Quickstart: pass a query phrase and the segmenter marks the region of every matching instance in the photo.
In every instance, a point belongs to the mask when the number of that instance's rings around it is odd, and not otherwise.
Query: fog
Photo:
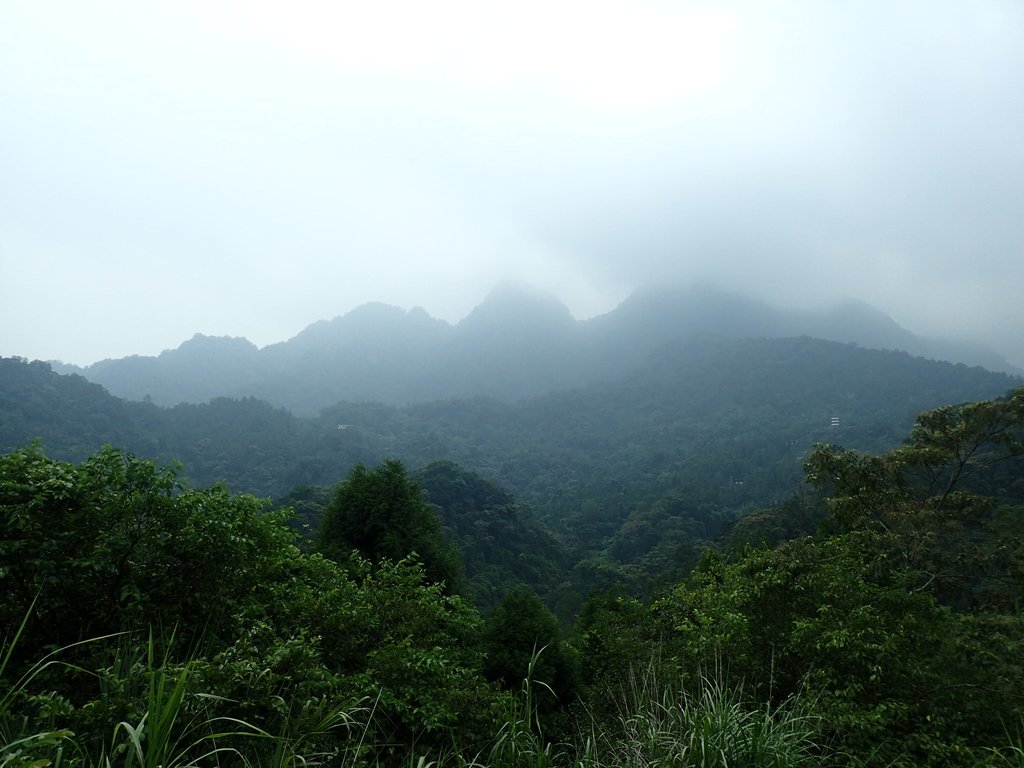
[[[260,346],[288,338],[315,320],[335,317],[366,301],[385,301],[456,322],[501,279],[527,282],[558,295],[579,318],[607,311],[637,287],[654,282],[709,282],[794,306],[819,306],[850,296],[871,303],[917,334],[983,341],[1024,366],[1024,141],[1024,4],[1008,2],[709,3],[687,2],[288,2],[49,2],[10,0],[0,16],[0,354],[78,363],[172,348],[195,333],[245,336]]]

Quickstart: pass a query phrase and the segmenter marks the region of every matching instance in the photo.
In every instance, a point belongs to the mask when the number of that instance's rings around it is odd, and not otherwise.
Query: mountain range
[[[84,368],[52,362],[55,371],[81,375],[119,397],[164,405],[205,402],[215,397],[256,397],[300,415],[312,415],[339,401],[370,401],[399,404],[481,396],[509,400],[624,378],[666,342],[710,335],[730,339],[750,337],[780,338],[806,336],[878,349],[900,350],[923,357],[980,366],[996,371],[1021,374],[997,353],[981,347],[918,337],[866,303],[850,301],[826,310],[792,311],[707,286],[652,288],[635,293],[610,312],[588,320],[576,320],[566,306],[553,297],[522,285],[504,284],[494,289],[467,317],[454,325],[432,317],[420,307],[408,310],[379,303],[364,304],[342,316],[313,323],[290,340],[260,348],[243,338],[198,335],[155,357],[134,356],[100,361]]]

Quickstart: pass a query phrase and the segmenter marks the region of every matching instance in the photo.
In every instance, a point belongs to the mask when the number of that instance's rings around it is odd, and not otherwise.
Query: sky
[[[244,336],[260,346],[290,338],[314,321],[333,318],[369,301],[382,301],[458,322],[500,281],[522,281],[559,296],[579,319],[606,312],[640,286],[708,282],[784,305],[811,308],[850,297],[869,302],[917,334],[984,342],[1024,367],[1024,4],[1017,0],[658,2],[647,0],[459,0],[347,2],[343,0],[5,0],[0,7],[0,355],[78,363],[174,348],[194,334]]]

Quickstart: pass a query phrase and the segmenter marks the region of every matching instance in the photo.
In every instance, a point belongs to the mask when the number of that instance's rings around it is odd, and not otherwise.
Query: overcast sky
[[[289,338],[313,321],[335,317],[366,301],[385,301],[457,322],[500,280],[518,279],[555,293],[581,318],[607,311],[638,285],[669,280],[718,282],[777,302],[808,306],[850,295],[873,304],[916,333],[982,340],[1024,364],[1024,2],[972,0],[723,3],[572,0],[303,1],[217,0],[5,0],[0,7],[0,354],[79,363],[173,348],[194,334],[245,336],[260,346]]]

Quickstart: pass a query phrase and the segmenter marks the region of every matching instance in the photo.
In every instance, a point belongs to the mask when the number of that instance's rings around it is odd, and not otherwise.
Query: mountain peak
[[[213,336],[196,332],[191,338],[180,344],[177,350],[166,350],[170,352],[186,349],[199,350],[197,349],[236,350],[257,350],[256,345],[244,337],[236,337],[227,335],[221,336]]]
[[[521,328],[525,327],[536,328],[567,327],[575,324],[574,318],[566,305],[552,295],[527,284],[509,281],[498,284],[488,294],[482,303],[475,307],[465,319],[459,323],[459,328],[487,328],[504,327]]]
[[[356,344],[372,344],[382,339],[405,336],[414,339],[442,334],[451,327],[445,321],[431,316],[419,306],[407,311],[400,307],[380,302],[370,302],[355,307],[345,314],[329,320],[322,320],[312,323],[284,345],[315,349],[322,345],[334,347]]]

